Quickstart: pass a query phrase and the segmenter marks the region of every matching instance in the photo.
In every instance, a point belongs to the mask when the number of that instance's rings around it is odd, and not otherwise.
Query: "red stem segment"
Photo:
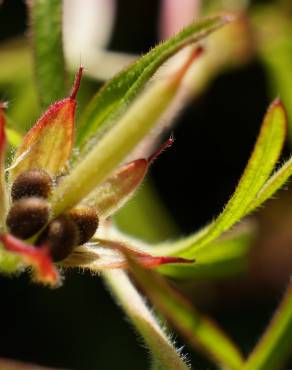
[[[159,157],[162,152],[171,147],[174,142],[174,138],[172,134],[167,140],[168,141],[164,142],[152,155],[151,154],[147,160],[148,164],[150,165]]]
[[[70,96],[71,99],[75,100],[79,89],[83,73],[84,67],[82,66],[80,66],[76,74],[75,80],[73,85],[72,92]]]

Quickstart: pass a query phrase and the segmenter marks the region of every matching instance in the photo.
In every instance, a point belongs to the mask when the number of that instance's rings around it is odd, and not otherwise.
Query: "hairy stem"
[[[127,315],[136,329],[143,338],[155,359],[155,364],[154,369],[175,370],[187,370],[189,368],[180,356],[165,333],[160,326],[157,320],[151,312],[125,272],[121,270],[113,270],[103,273],[104,278],[107,285],[116,300],[123,310]]]

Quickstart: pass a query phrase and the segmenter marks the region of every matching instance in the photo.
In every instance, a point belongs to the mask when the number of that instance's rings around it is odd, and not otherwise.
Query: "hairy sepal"
[[[89,197],[85,199],[84,203],[97,209],[99,216],[105,218],[109,217],[125,204],[134,194],[146,175],[148,168],[148,162],[144,159],[138,159],[121,166],[117,171],[91,193]]]
[[[76,96],[80,83],[83,69],[81,66],[77,73],[71,96],[53,104],[47,110],[25,136],[22,143],[16,152],[14,159],[11,165],[10,174],[10,179],[12,180],[24,171],[37,168],[43,168],[52,176],[58,175],[62,170],[71,155],[73,140],[74,122],[76,106]]]

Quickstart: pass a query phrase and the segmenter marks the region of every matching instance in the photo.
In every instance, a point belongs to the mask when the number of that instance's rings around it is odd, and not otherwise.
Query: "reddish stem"
[[[80,66],[77,73],[76,74],[75,80],[73,85],[72,92],[70,96],[71,99],[75,100],[80,86],[81,81],[84,68],[83,66]]]
[[[190,67],[194,62],[196,60],[203,54],[205,50],[203,46],[201,45],[199,45],[196,49],[192,50],[191,54],[190,54],[189,58],[183,66],[177,73],[175,76],[175,81],[180,81],[184,76],[187,72]]]
[[[162,144],[147,160],[148,164],[150,165],[159,157],[162,152],[171,147],[174,142],[174,138],[172,134],[167,140],[167,141]]]

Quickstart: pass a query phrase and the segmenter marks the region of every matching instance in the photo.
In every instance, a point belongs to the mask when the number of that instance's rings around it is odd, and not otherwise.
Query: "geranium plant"
[[[192,345],[200,348],[219,365],[227,369],[272,370],[277,368],[291,349],[292,331],[292,288],[290,284],[275,316],[262,339],[248,358],[244,359],[235,345],[219,328],[182,298],[164,276],[179,278],[191,278],[204,269],[212,271],[217,265],[245,259],[251,235],[250,228],[238,228],[220,238],[239,221],[252,212],[269,198],[285,183],[292,173],[292,163],[290,159],[274,172],[285,140],[287,121],[284,105],[277,98],[268,109],[250,159],[233,195],[219,216],[199,232],[179,240],[151,245],[123,233],[112,220],[113,214],[132,197],[146,175],[150,165],[173,141],[172,137],[149,156],[128,160],[127,158],[139,143],[144,139],[173,101],[191,66],[199,60],[204,51],[200,42],[218,29],[234,21],[237,16],[222,14],[193,23],[173,37],[159,45],[106,83],[86,107],[76,131],[75,124],[75,113],[83,69],[79,67],[70,96],[52,104],[26,134],[10,160],[5,155],[11,133],[4,128],[9,108],[5,102],[0,103],[0,241],[0,270],[11,275],[30,267],[35,282],[54,287],[66,283],[66,268],[81,268],[101,273],[108,287],[148,346],[153,358],[152,369],[189,369],[191,365],[175,346],[148,307],[136,286],[136,282],[163,317]],[[61,2],[31,1],[30,6],[35,48],[37,80],[43,103],[60,94],[64,87],[62,54],[47,59],[48,48],[61,48],[60,15]],[[151,78],[164,62],[188,45],[189,51],[172,71],[156,80]],[[51,93],[49,87],[55,84],[56,89]]]

